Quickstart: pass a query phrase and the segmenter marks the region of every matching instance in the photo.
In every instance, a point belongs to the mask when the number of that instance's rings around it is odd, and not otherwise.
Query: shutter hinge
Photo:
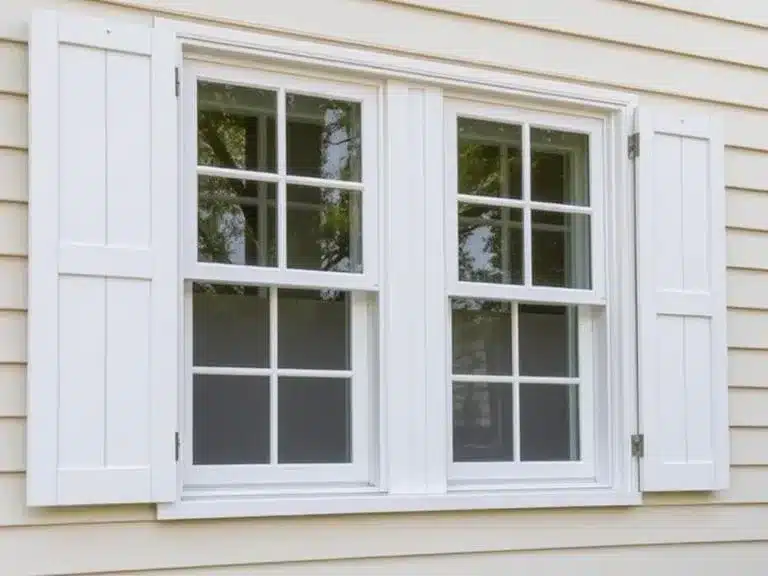
[[[175,432],[174,442],[175,444],[175,459],[178,463],[180,456],[180,444],[181,444],[179,432]]]
[[[644,456],[644,434],[635,434],[631,436],[631,451],[632,457],[636,457],[641,458]]]
[[[177,98],[179,97],[180,93],[180,68],[176,66],[175,71],[175,94]]]
[[[633,133],[628,136],[628,158],[633,159],[639,157],[640,153],[640,142],[639,133]]]

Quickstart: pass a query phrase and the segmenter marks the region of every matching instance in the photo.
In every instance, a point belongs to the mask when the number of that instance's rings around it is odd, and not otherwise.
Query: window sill
[[[398,495],[378,494],[260,497],[229,499],[212,497],[204,499],[181,500],[174,503],[157,505],[157,517],[161,520],[202,519],[312,515],[414,512],[548,508],[622,506],[641,505],[642,499],[640,492],[623,492],[606,488],[597,488],[542,491],[489,492],[459,492],[435,495],[429,494]]]

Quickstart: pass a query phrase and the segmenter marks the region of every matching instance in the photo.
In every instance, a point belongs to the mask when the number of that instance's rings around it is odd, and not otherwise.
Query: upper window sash
[[[449,296],[571,304],[605,305],[604,189],[605,183],[605,122],[603,118],[584,116],[572,116],[455,99],[446,99],[444,106],[446,181],[445,208],[446,217],[445,242],[447,278],[446,285]],[[463,205],[478,205],[518,211],[522,216],[524,257],[523,277],[520,283],[497,283],[460,280],[458,258],[460,248],[458,240],[459,221],[458,206]],[[589,289],[537,285],[533,283],[532,258],[532,230],[538,226],[531,222],[532,213],[538,210],[567,215],[582,215],[589,218],[589,239],[587,243],[590,272]],[[458,124],[460,119],[492,122],[520,127],[519,135],[512,130],[503,135],[491,134],[482,129],[463,132],[462,137],[478,143],[491,143],[520,149],[522,171],[520,198],[459,194],[458,169],[459,133]],[[561,144],[536,144],[535,150],[558,153],[568,158],[574,173],[580,170],[586,172],[588,182],[570,184],[588,187],[589,202],[568,204],[536,201],[531,195],[531,131],[537,129],[554,130],[569,134],[584,134],[589,138],[586,154],[588,167],[579,166],[580,156],[572,147]]]
[[[224,66],[205,62],[187,61],[184,66],[182,119],[184,175],[183,216],[184,223],[183,274],[186,279],[214,282],[373,291],[379,287],[379,106],[379,86],[277,73],[267,70]],[[274,266],[260,266],[198,261],[198,179],[202,176],[262,182],[274,189],[272,204],[277,212],[276,235],[277,258]],[[273,91],[277,96],[274,110],[277,147],[274,170],[258,170],[202,165],[198,162],[198,88],[199,81]],[[285,215],[294,203],[288,196],[288,188],[292,185],[339,190],[343,193],[359,194],[360,206],[357,222],[361,223],[362,272],[313,270],[289,266],[287,256],[289,237]],[[290,173],[287,165],[286,94],[339,100],[360,105],[361,157],[359,178],[343,180]]]

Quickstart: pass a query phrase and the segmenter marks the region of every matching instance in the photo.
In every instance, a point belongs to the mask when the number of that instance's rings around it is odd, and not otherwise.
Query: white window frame
[[[370,490],[376,467],[376,441],[371,417],[378,378],[375,359],[376,299],[379,271],[378,217],[379,207],[378,191],[379,87],[374,84],[344,82],[329,76],[311,77],[298,71],[276,72],[267,66],[238,67],[228,63],[188,59],[184,64],[181,138],[183,146],[183,172],[182,209],[184,216],[182,251],[184,286],[183,342],[184,382],[180,395],[184,439],[181,471],[185,488],[197,495],[279,494],[341,490]],[[203,262],[198,260],[198,179],[200,175],[275,183],[277,187],[277,207],[287,207],[286,189],[289,183],[361,191],[363,273],[303,270],[287,268],[287,224],[285,218],[277,218],[277,267],[269,267]],[[194,465],[193,460],[193,435],[192,379],[196,375],[260,376],[270,378],[270,440],[271,464],[245,465]],[[277,100],[276,119],[278,148],[276,173],[198,165],[197,88],[200,81],[276,91]],[[277,464],[277,391],[279,376],[308,378],[329,377],[350,378],[352,451],[350,464]],[[267,286],[270,312],[270,368],[193,367],[192,351],[193,283]],[[360,182],[287,175],[285,94],[289,92],[361,103],[362,161]],[[350,302],[350,370],[326,370],[279,368],[277,362],[279,288],[331,289],[348,291]]]
[[[233,499],[229,489],[201,494],[190,487],[179,465],[179,495],[176,502],[158,505],[158,518],[165,519],[442,510],[588,506],[620,506],[641,504],[636,462],[630,455],[629,436],[637,431],[634,317],[634,275],[634,221],[631,165],[627,159],[627,136],[631,131],[637,99],[634,95],[524,76],[508,72],[246,30],[237,30],[157,18],[154,25],[176,32],[181,56],[187,59],[216,57],[217,61],[269,63],[276,70],[288,65],[316,72],[386,82],[379,93],[390,118],[378,117],[380,137],[391,128],[408,131],[407,122],[392,116],[407,109],[407,99],[397,94],[405,85],[423,91],[439,113],[425,107],[425,137],[442,139],[443,127],[442,103],[451,99],[470,99],[490,105],[601,120],[604,125],[604,188],[611,192],[605,199],[604,236],[606,275],[601,294],[597,281],[588,295],[574,295],[575,303],[593,306],[608,301],[617,303],[609,309],[595,338],[604,344],[611,362],[603,367],[610,393],[595,397],[597,413],[606,415],[595,422],[595,435],[607,435],[612,441],[596,447],[595,461],[604,463],[591,478],[565,482],[518,479],[512,486],[508,480],[460,486],[448,484],[449,416],[446,410],[430,410],[423,422],[410,421],[411,427],[400,426],[394,408],[408,407],[396,390],[377,390],[380,406],[370,418],[379,435],[378,482],[368,490],[338,489],[265,498],[241,492]],[[427,406],[447,406],[449,347],[438,337],[427,340],[428,358],[423,389],[411,392]],[[443,214],[439,221],[428,219],[424,246],[440,256],[427,263],[426,288],[446,295]],[[397,383],[387,381],[387,367],[398,332],[386,324],[387,286],[379,286],[378,279],[367,286],[353,282],[348,288],[380,293],[379,306],[384,305],[379,350],[383,388]],[[386,164],[380,168],[387,187],[381,195],[389,194],[394,181],[405,182],[408,178],[391,172],[397,160],[408,161],[408,150],[393,148],[392,133],[377,143]],[[424,149],[427,164],[421,175],[429,194],[425,201],[444,203],[443,169],[435,170],[437,160],[432,149]],[[397,449],[410,446],[414,437],[427,449],[424,477],[410,470]],[[426,302],[429,333],[451,326],[445,297]],[[384,227],[387,201],[381,197],[379,223]],[[382,271],[386,269],[388,247],[383,245]],[[295,285],[307,285],[305,278],[296,279]],[[399,144],[408,139],[399,134]]]

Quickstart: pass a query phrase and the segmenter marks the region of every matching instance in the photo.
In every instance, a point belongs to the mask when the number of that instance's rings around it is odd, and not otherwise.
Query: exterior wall
[[[641,575],[651,571],[762,575],[768,565],[768,129],[768,39],[762,0],[739,0],[719,3],[688,0],[584,0],[594,11],[572,9],[570,0],[524,0],[513,4],[489,0],[405,0],[398,2],[367,0],[283,0],[264,11],[262,3],[233,0],[128,0],[87,4],[78,0],[6,0],[0,15],[0,573],[5,574],[72,574],[126,571],[171,574],[412,574],[549,573]],[[730,490],[714,495],[653,495],[639,508],[418,514],[158,523],[150,506],[54,510],[27,509],[24,504],[25,346],[26,273],[27,24],[32,8],[55,5],[111,14],[149,23],[152,9],[173,13],[173,6],[184,6],[184,15],[291,31],[303,35],[356,43],[624,89],[641,94],[641,104],[677,105],[724,115],[726,128],[726,183],[728,187],[728,334],[732,465]],[[707,18],[684,11],[701,8]]]

